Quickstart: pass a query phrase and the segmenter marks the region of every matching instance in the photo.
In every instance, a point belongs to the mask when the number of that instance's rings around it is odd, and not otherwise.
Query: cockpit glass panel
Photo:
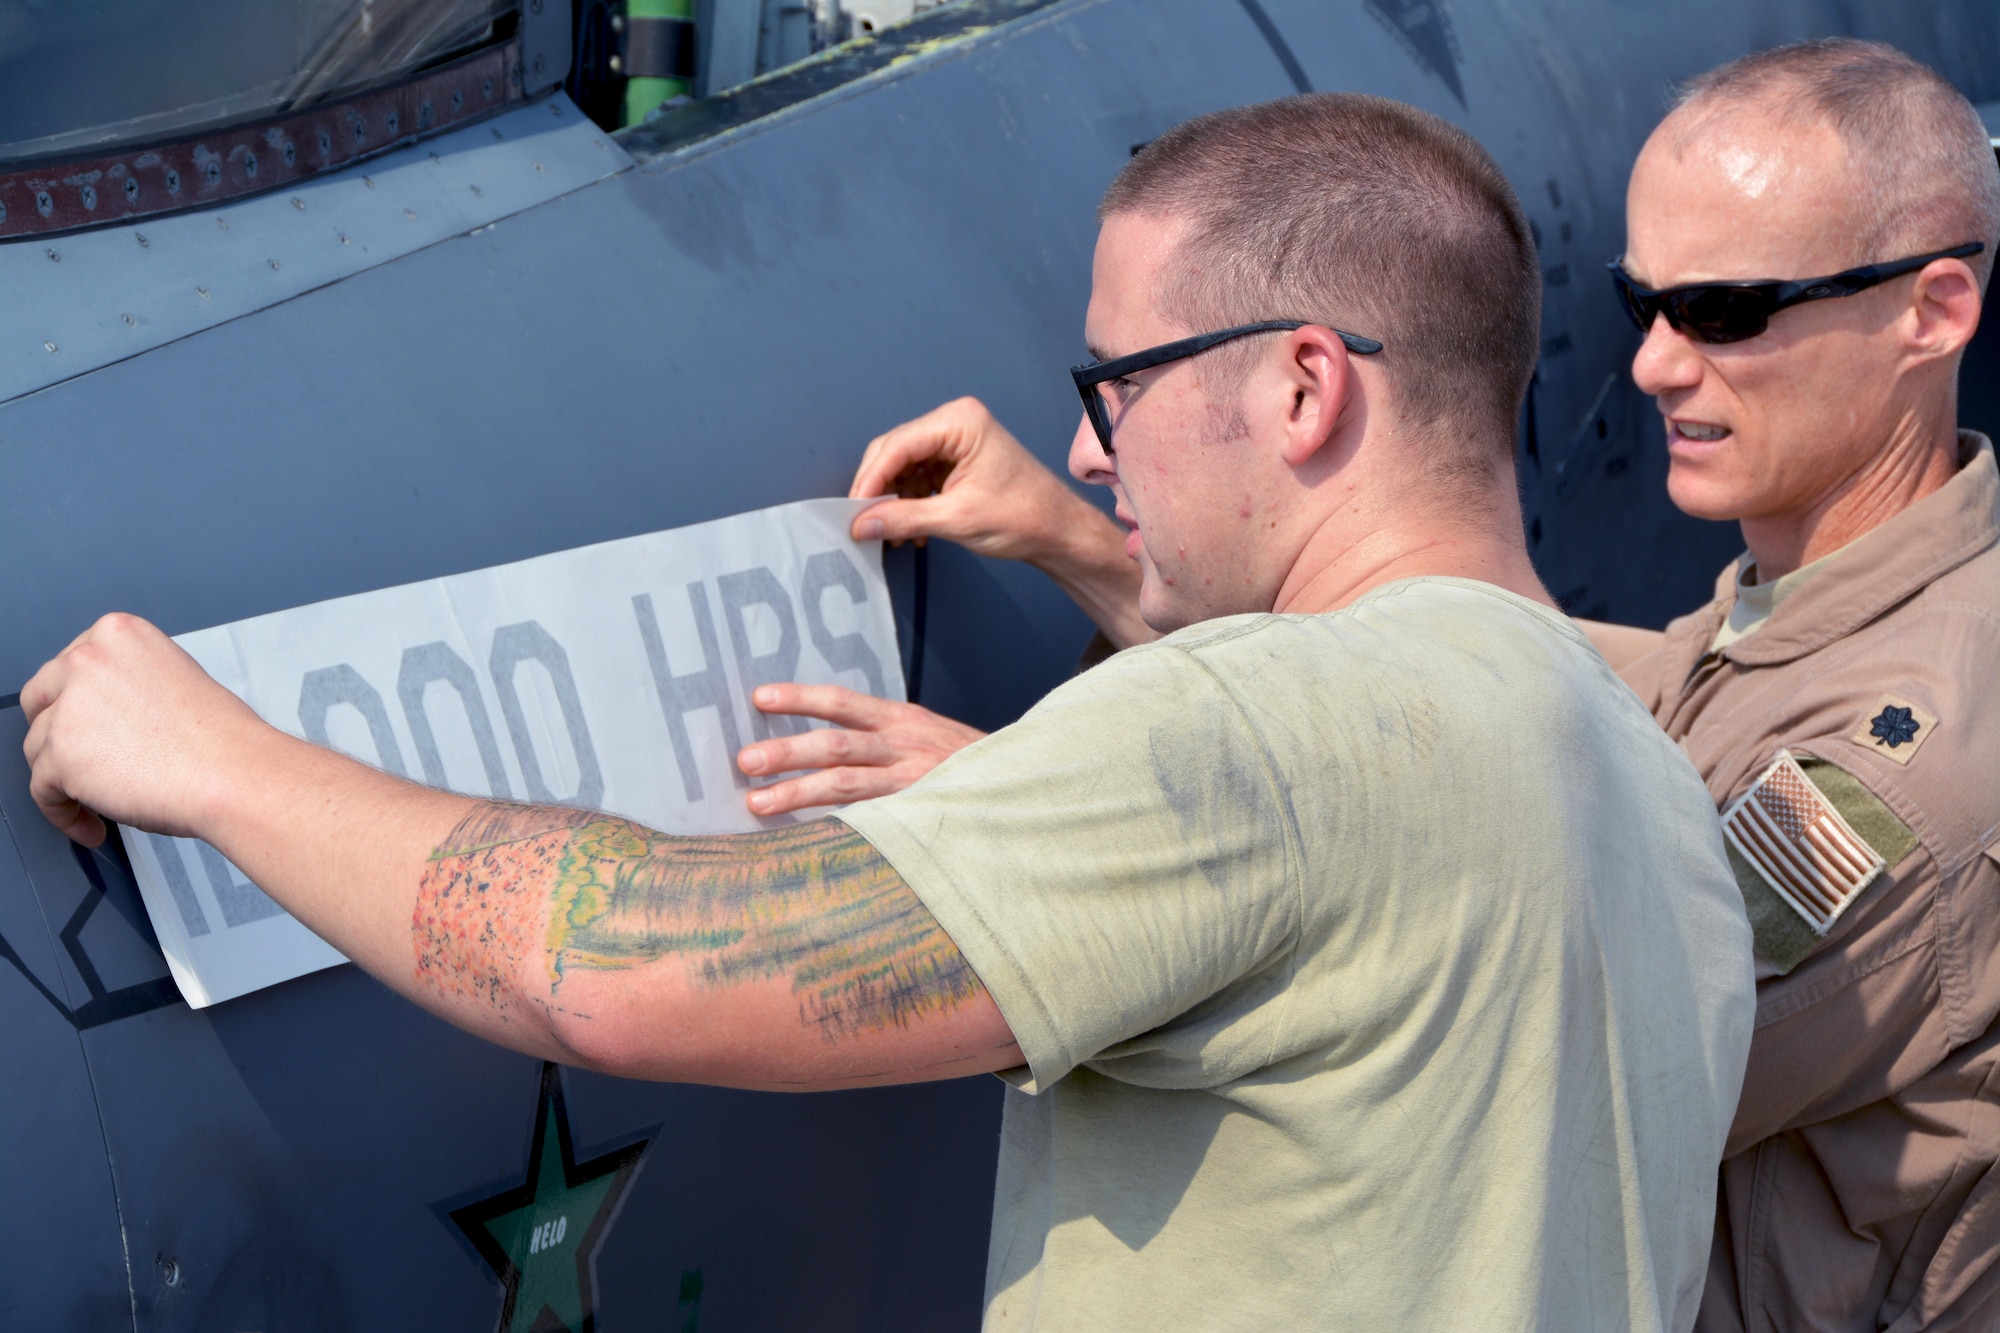
[[[0,0],[0,163],[171,136],[207,125],[276,114],[396,79],[484,44],[513,26],[521,0]]]

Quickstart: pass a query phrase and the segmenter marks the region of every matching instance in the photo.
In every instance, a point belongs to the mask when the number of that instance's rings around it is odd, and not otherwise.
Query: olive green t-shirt
[[[1009,1075],[987,1279],[988,1330],[1353,1329],[1684,1330],[1691,1326],[1708,1254],[1718,1159],[1742,1078],[1753,1009],[1750,935],[1708,794],[1690,764],[1586,641],[1552,610],[1470,580],[1416,579],[1383,586],[1342,611],[1316,616],[1249,615],[1208,622],[1122,654],[1055,690],[1019,722],[962,751],[909,790],[841,812],[910,883],[986,984],[1029,1062]]]

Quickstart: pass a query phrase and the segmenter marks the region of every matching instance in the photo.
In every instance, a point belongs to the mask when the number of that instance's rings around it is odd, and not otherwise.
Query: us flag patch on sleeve
[[[1782,752],[1769,768],[1722,815],[1726,838],[1775,891],[1821,937],[1870,883],[1887,868],[1883,859],[1853,829],[1788,752]]]

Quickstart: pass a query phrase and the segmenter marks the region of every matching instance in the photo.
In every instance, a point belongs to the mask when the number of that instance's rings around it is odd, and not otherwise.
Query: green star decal
[[[450,1212],[450,1218],[501,1279],[506,1293],[497,1327],[500,1333],[594,1333],[593,1269],[597,1250],[610,1228],[650,1140],[644,1139],[580,1164],[576,1162],[560,1068],[545,1061],[524,1183]]]

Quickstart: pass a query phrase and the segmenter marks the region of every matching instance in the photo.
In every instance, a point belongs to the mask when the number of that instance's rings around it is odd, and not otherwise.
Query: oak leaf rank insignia
[[[1906,766],[1917,751],[1937,729],[1939,719],[1907,698],[1884,694],[1864,715],[1866,720],[1848,739],[1879,757]]]
[[[1911,709],[1888,704],[1871,722],[1871,733],[1881,743],[1893,748],[1913,741],[1921,725],[1915,721]]]

